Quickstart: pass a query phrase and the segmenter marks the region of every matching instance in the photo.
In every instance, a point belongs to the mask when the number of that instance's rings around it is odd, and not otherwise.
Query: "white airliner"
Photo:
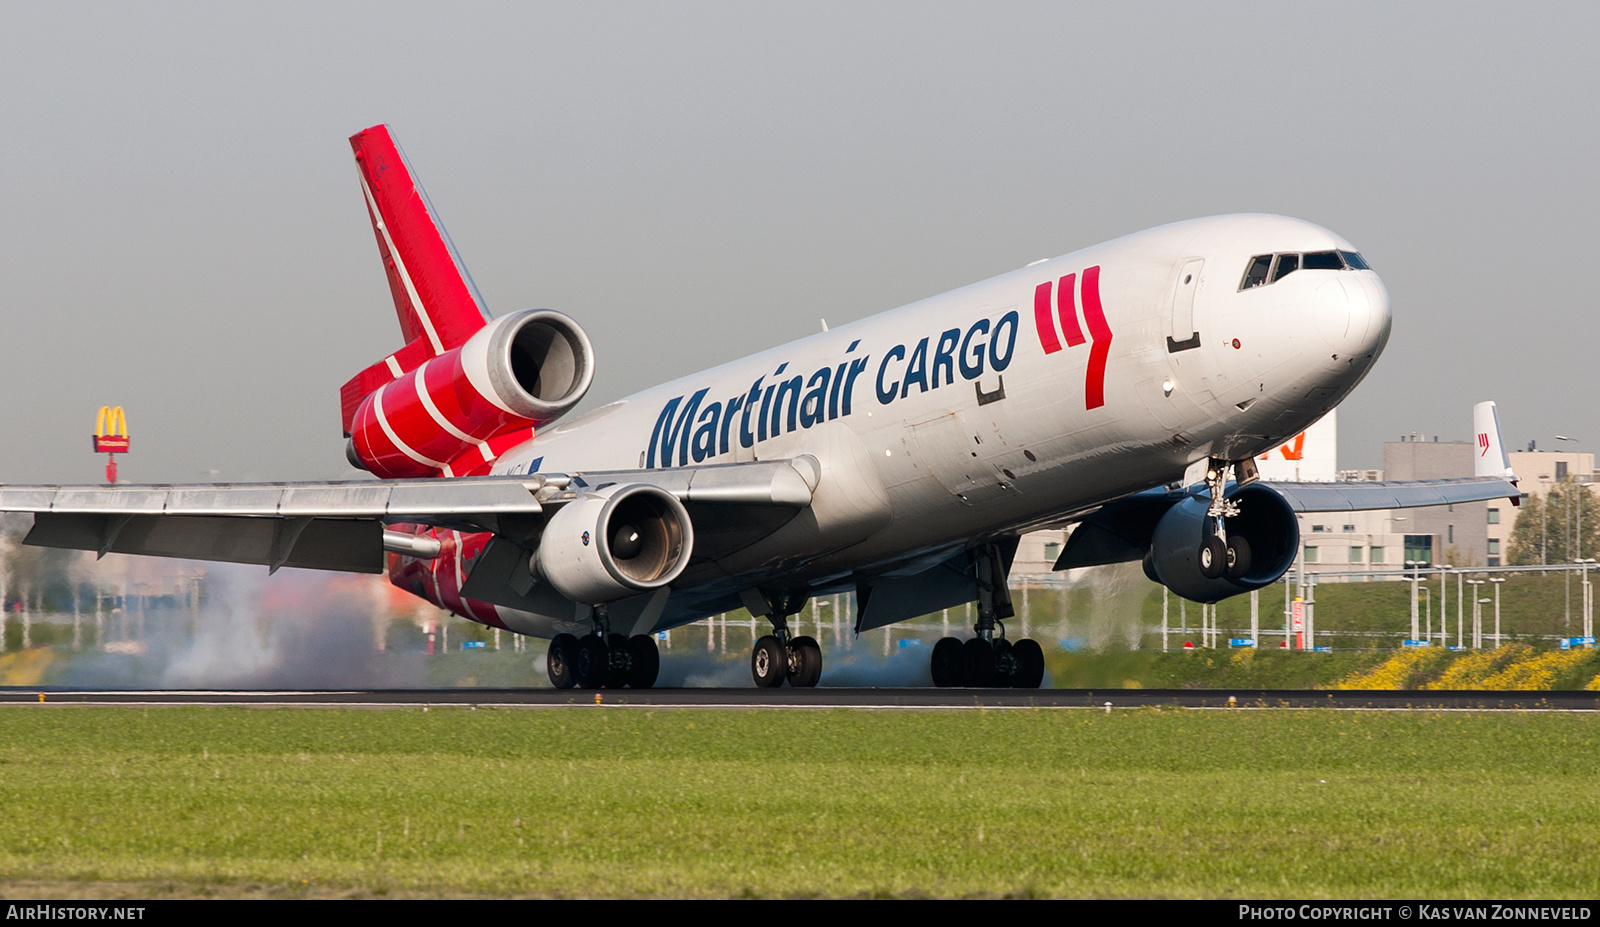
[[[1212,602],[1275,582],[1293,562],[1299,543],[1295,512],[1434,505],[1518,496],[1490,402],[1475,410],[1480,453],[1476,479],[1414,483],[1270,484],[1257,478],[1253,459],[1308,428],[1340,401],[1372,367],[1391,331],[1385,285],[1348,241],[1309,222],[1271,215],[1231,215],[1175,223],[1077,251],[658,386],[562,422],[590,385],[595,355],[579,324],[553,310],[520,310],[493,319],[386,126],[375,126],[350,139],[406,344],[353,378],[341,392],[349,459],[377,479],[329,483],[0,487],[0,511],[34,513],[29,545],[375,573],[387,568],[394,584],[478,623],[550,639],[547,668],[554,686],[652,686],[660,663],[651,633],[743,606],[773,625],[751,655],[756,684],[816,686],[823,664],[817,641],[791,635],[787,622],[813,595],[855,592],[859,632],[975,600],[978,616],[971,639],[939,641],[930,667],[936,685],[1038,687],[1044,666],[1038,643],[1006,638],[1008,568],[1022,532],[1077,524],[1055,569],[1142,560],[1148,576],[1191,600]]]

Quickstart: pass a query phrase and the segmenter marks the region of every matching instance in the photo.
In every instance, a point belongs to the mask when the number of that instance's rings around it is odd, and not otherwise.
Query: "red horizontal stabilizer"
[[[459,346],[489,320],[487,310],[447,234],[386,126],[378,125],[350,137],[368,208],[406,343],[421,342],[429,353],[406,368],[404,373],[425,359]]]

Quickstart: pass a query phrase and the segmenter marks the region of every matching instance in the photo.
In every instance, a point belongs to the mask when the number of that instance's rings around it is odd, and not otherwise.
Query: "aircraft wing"
[[[1307,513],[1425,507],[1508,498],[1516,504],[1522,493],[1511,481],[1497,477],[1468,478],[1415,481],[1365,482],[1260,482],[1282,495],[1296,512]]]
[[[250,484],[154,485],[0,486],[0,512],[32,513],[35,525],[23,542],[35,546],[232,562],[371,573],[383,571],[385,550],[426,557],[437,554],[437,543],[384,528],[392,524],[421,524],[458,530],[488,532],[518,540],[535,537],[550,512],[606,485],[644,483],[666,490],[682,502],[697,525],[697,547],[744,543],[777,529],[809,504],[819,471],[808,457],[795,461],[775,461],[657,470],[603,471],[511,477]]]
[[[1264,482],[1282,495],[1296,512],[1329,512],[1423,507],[1509,498],[1514,506],[1520,503],[1521,493],[1505,452],[1495,402],[1485,401],[1474,404],[1473,417],[1477,454],[1473,455],[1474,477],[1415,481],[1365,482]]]

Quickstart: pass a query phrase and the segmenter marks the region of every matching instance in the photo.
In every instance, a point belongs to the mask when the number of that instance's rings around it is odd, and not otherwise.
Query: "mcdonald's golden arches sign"
[[[99,410],[94,438],[94,450],[98,453],[126,453],[129,449],[129,437],[125,413],[122,407],[101,406]]]

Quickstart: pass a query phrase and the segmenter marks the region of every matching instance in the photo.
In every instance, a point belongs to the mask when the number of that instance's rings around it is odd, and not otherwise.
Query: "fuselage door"
[[[1204,260],[1198,258],[1185,261],[1177,277],[1172,299],[1170,328],[1167,343],[1168,352],[1172,353],[1200,347],[1200,338],[1194,324],[1194,309],[1195,297],[1199,287]]]

